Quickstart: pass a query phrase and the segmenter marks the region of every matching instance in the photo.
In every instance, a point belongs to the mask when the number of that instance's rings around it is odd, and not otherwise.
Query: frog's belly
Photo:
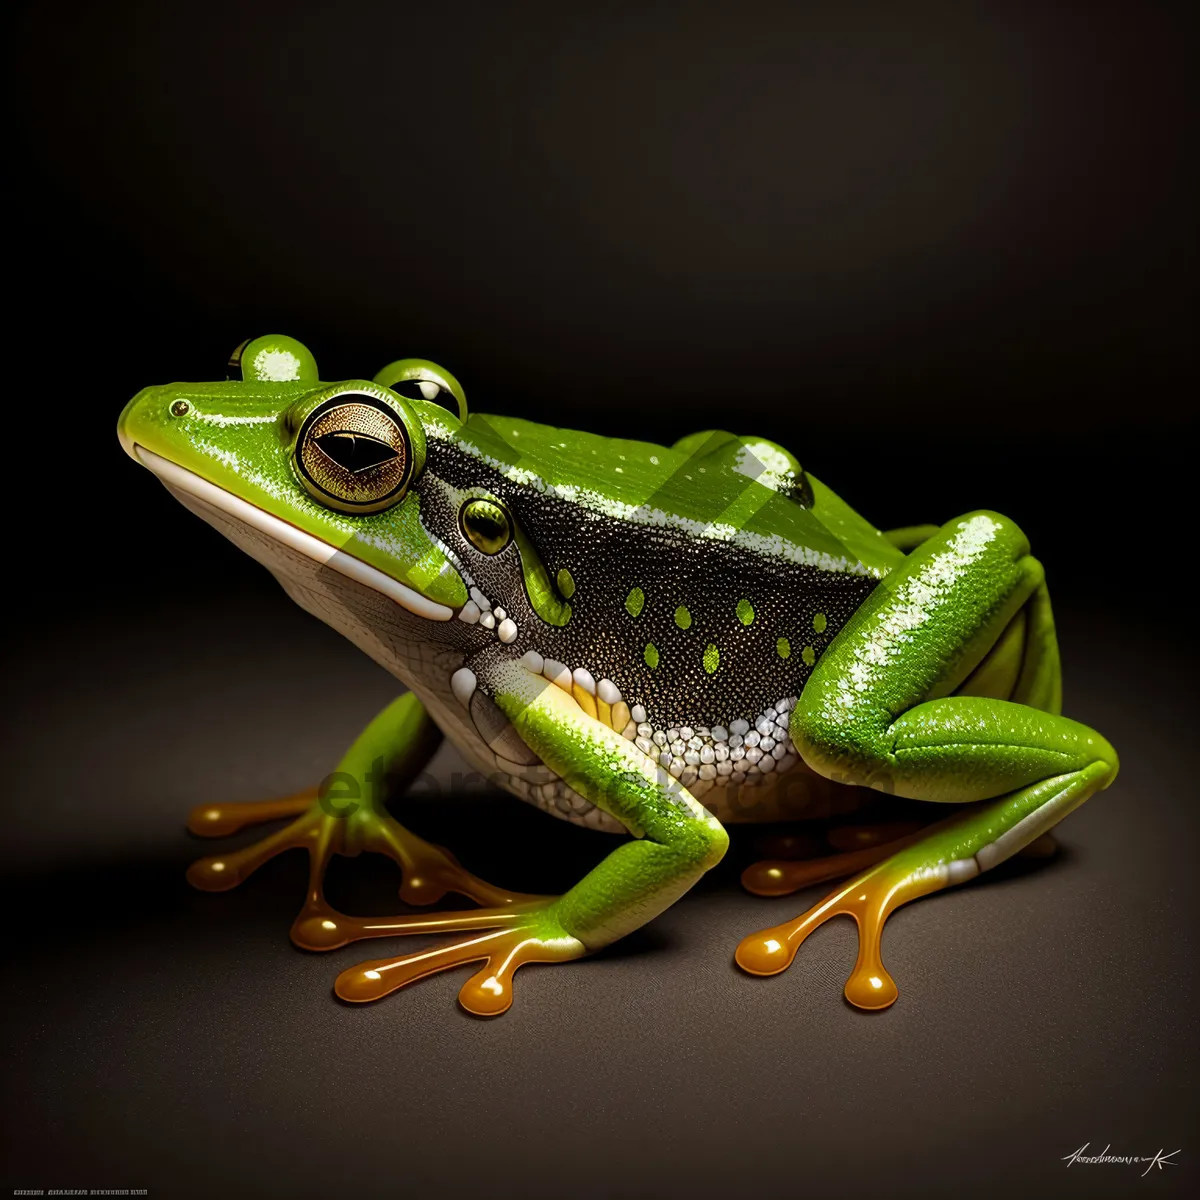
[[[268,569],[297,604],[342,634],[417,694],[438,726],[482,778],[558,818],[596,830],[623,834],[626,830],[616,819],[584,798],[527,750],[519,763],[494,750],[497,739],[484,740],[469,713],[452,694],[448,680],[465,661],[462,651],[430,644],[426,623],[378,592],[302,554],[188,492],[170,488],[176,498]],[[844,788],[810,772],[799,759],[789,769],[735,783],[723,777],[693,780],[688,790],[723,823],[769,822],[829,816],[858,806],[857,789]]]
[[[723,783],[719,786],[701,780],[692,784],[689,791],[724,824],[757,823],[817,819],[852,811],[862,805],[860,790],[834,784],[799,765],[788,771],[776,774],[758,784]],[[542,765],[549,781],[531,785],[526,778],[495,771],[486,777],[513,794],[562,819],[604,832],[625,833],[624,827],[612,817],[586,800]],[[460,745],[469,762],[473,757]]]
[[[823,818],[854,810],[862,804],[862,790],[841,786],[813,773],[799,758],[790,769],[736,783],[723,778],[714,780],[698,779],[689,784],[689,792],[725,824],[772,822]],[[417,684],[415,689],[448,738],[483,779],[559,818],[600,831],[618,833],[627,832],[617,820],[582,796],[540,760],[532,767],[515,764],[494,753],[456,701],[440,702]]]

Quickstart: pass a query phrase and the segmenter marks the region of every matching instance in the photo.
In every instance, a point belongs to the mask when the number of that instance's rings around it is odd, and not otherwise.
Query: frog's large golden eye
[[[297,435],[294,457],[299,477],[317,500],[330,507],[350,513],[372,513],[386,508],[400,500],[413,475],[413,452],[409,435],[400,417],[380,399],[367,393],[343,392],[323,402],[306,418]]]
[[[475,499],[467,502],[461,509],[460,520],[464,534],[478,550],[487,555],[495,555],[507,546],[512,537],[512,524],[509,515],[499,504],[484,499]]]

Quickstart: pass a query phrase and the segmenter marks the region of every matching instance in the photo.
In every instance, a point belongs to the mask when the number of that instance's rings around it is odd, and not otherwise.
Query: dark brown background
[[[1181,9],[1146,4],[611,7],[66,3],[10,9],[8,297],[16,306],[7,355],[10,634],[5,727],[5,1173],[12,1186],[138,1187],[178,1196],[415,1192],[530,1196],[858,1192],[1119,1194],[1194,1189],[1195,965],[1194,611],[1184,584],[1194,553],[1195,170],[1187,146],[1194,46]],[[310,784],[393,690],[384,674],[291,606],[260,571],[184,512],[119,452],[112,429],[121,404],[144,383],[219,376],[234,343],[272,329],[307,340],[328,378],[368,376],[394,356],[425,354],[457,372],[477,408],[663,441],[711,424],[773,436],[880,525],[939,519],[985,504],[1016,517],[1047,564],[1063,637],[1069,711],[1109,735],[1124,759],[1120,781],[1063,827],[1064,854],[907,908],[889,927],[886,950],[902,999],[888,1014],[864,1017],[840,1000],[854,944],[848,924],[823,929],[782,979],[752,981],[730,964],[737,938],[815,899],[757,900],[736,886],[754,836],[739,836],[726,864],[651,927],[584,965],[524,972],[513,1012],[496,1023],[465,1018],[446,976],[363,1010],[337,1004],[329,983],[362,949],[322,958],[292,950],[285,933],[303,889],[303,861],[288,855],[222,898],[187,890],[185,810],[202,800],[253,798]],[[493,794],[463,789],[406,804],[413,826],[450,844],[479,873],[527,890],[567,887],[608,844]],[[394,907],[393,869],[363,858],[337,864],[330,891],[349,910]],[[1175,1165],[1143,1181],[1127,1166],[1065,1167],[1060,1158],[1087,1142],[1134,1154],[1182,1148]]]

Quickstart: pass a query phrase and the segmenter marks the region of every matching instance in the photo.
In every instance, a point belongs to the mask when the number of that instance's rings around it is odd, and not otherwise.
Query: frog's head
[[[422,523],[420,494],[414,487],[426,464],[426,423],[457,425],[446,404],[466,420],[465,401],[460,384],[447,372],[425,360],[407,359],[390,364],[372,380],[320,383],[312,354],[295,340],[275,335],[254,340],[236,352],[230,366],[241,378],[218,383],[179,383],[147,388],[134,397],[122,412],[117,430],[125,451],[157,475],[177,498],[270,569],[296,600],[340,629],[378,658],[388,658],[377,642],[435,642],[429,631],[447,622],[469,602],[467,584],[440,542]]]

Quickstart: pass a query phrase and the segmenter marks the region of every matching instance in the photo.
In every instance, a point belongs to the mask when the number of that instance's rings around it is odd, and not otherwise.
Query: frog
[[[370,378],[322,382],[312,352],[294,338],[269,334],[241,344],[221,381],[150,386],[135,394],[118,417],[120,446],[177,500],[265,567],[300,606],[342,634],[403,684],[320,785],[281,799],[202,803],[188,818],[193,834],[224,837],[256,824],[288,822],[254,844],[193,862],[187,879],[200,890],[226,891],[279,852],[302,847],[310,856],[307,895],[290,931],[296,946],[319,953],[371,938],[439,935],[430,949],[367,960],[338,973],[333,990],[344,1002],[371,1002],[450,967],[474,966],[458,997],[467,1013],[495,1017],[511,1007],[516,971],[526,963],[563,964],[600,951],[661,915],[724,858],[732,825],[838,817],[868,795],[926,817],[859,828],[832,853],[770,856],[745,868],[741,882],[755,895],[781,897],[818,883],[835,883],[829,895],[797,917],[745,935],[732,959],[750,977],[785,972],[812,931],[839,914],[855,919],[860,947],[843,996],[859,1010],[885,1010],[899,995],[880,953],[884,923],[904,903],[971,881],[1017,854],[1047,854],[1057,822],[1116,779],[1119,758],[1104,736],[1062,714],[1061,664],[1045,571],[1016,522],[990,509],[906,530],[880,531],[773,440],[715,429],[685,434],[671,446],[471,412],[459,380],[429,359],[397,358]],[[446,849],[405,828],[379,796],[404,796],[445,739],[490,783],[552,816],[621,840],[562,895],[513,892],[475,876]],[[400,865],[402,913],[368,918],[336,911],[323,892],[332,856],[380,852]],[[428,909],[451,893],[475,907]]]

